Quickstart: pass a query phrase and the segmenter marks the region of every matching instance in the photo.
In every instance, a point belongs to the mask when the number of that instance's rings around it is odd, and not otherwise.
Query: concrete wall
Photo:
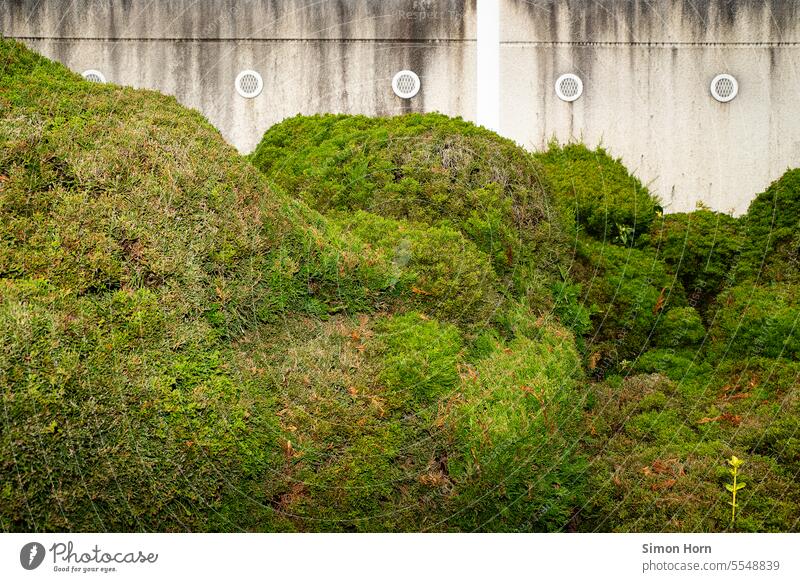
[[[800,2],[793,0],[504,0],[500,36],[500,131],[530,148],[542,148],[553,135],[560,140],[582,139],[591,145],[603,144],[660,194],[669,211],[691,210],[699,200],[721,211],[745,212],[751,198],[790,167],[800,166]],[[718,73],[731,73],[739,82],[739,95],[730,103],[719,103],[709,95],[710,80]],[[583,96],[570,104],[555,96],[554,81],[561,73],[579,74],[585,84]]]
[[[500,81],[496,103],[500,132],[531,148],[543,147],[550,138],[584,140],[591,145],[603,144],[660,194],[669,210],[690,210],[700,200],[719,210],[744,212],[751,198],[791,166],[800,166],[800,0],[499,0],[500,28],[498,54],[482,71],[497,67]],[[473,120],[493,118],[492,112],[477,111],[477,3],[492,0],[80,0],[4,0],[0,5],[0,31],[77,70],[98,69],[112,82],[155,89],[176,95],[183,103],[201,110],[240,151],[250,151],[270,125],[296,113],[341,112],[388,115],[409,111],[439,111]],[[394,72],[407,68],[417,71],[423,84],[420,93],[410,101],[397,98],[390,88]],[[558,100],[552,87],[556,77],[565,72],[577,73],[584,81],[584,95],[572,104]],[[739,82],[739,96],[725,105],[709,96],[709,80],[722,71],[735,75]],[[256,99],[241,98],[233,87],[237,72],[254,68],[264,77],[265,89]]]

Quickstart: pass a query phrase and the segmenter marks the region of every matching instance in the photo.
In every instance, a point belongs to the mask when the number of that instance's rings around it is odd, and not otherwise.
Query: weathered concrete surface
[[[745,211],[750,200],[788,167],[800,165],[800,0],[500,0],[499,113],[500,132],[531,148],[543,148],[550,139],[582,139],[592,146],[601,143],[619,157],[661,196],[669,211],[690,210],[699,200],[719,210]],[[250,151],[270,125],[296,113],[341,112],[388,115],[409,111],[438,111],[475,120],[476,112],[476,3],[492,0],[172,0],[4,0],[0,4],[0,33],[21,39],[32,48],[77,70],[100,69],[111,82],[160,90],[203,112],[241,152]],[[411,100],[398,99],[389,86],[395,71],[407,68],[418,72],[423,89]],[[559,101],[552,86],[558,74],[576,72],[584,81],[584,95],[572,104]],[[735,75],[739,82],[739,96],[725,105],[709,96],[709,81],[720,71]],[[237,72],[254,68],[264,77],[265,91],[253,100],[240,97],[233,86]]]
[[[790,167],[800,167],[800,2],[793,0],[625,0],[505,0],[501,16],[500,65],[501,84],[500,131],[530,148],[543,148],[553,136],[562,141],[581,139],[590,145],[602,144],[657,191],[670,211],[691,210],[701,201],[721,211],[745,212],[751,198]],[[709,82],[717,73],[730,73],[739,81],[739,95],[730,103],[719,103],[710,96]],[[572,104],[559,100],[554,91],[555,78],[569,71],[584,79],[584,95]]]

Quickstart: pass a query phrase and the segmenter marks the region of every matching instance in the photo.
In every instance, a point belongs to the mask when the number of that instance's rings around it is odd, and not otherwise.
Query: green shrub
[[[662,219],[656,221],[647,239],[651,247],[657,250],[659,256],[673,273],[677,274],[692,303],[704,311],[710,302],[731,282],[742,243],[737,220],[727,215],[704,209],[700,209],[690,213],[679,213],[664,215]]]
[[[550,195],[541,183],[541,168],[526,151],[509,140],[465,121],[438,114],[410,114],[389,118],[337,115],[297,116],[269,128],[250,159],[280,190],[298,196],[322,212],[364,210],[378,215],[430,225],[443,226],[460,231],[491,259],[497,273],[522,293],[543,276],[547,281],[555,273],[565,248],[563,229],[553,207]]]
[[[448,448],[439,416],[439,399],[458,389],[462,339],[455,328],[413,313],[400,316],[347,318],[338,314],[327,321],[295,320],[248,335],[240,346],[254,367],[262,371],[263,384],[275,395],[278,427],[276,438],[281,443],[282,460],[272,465],[264,477],[261,498],[287,518],[280,528],[301,531],[414,531],[438,529],[452,486],[446,470]]]
[[[800,355],[800,286],[787,283],[769,283],[762,285],[744,283],[726,291],[718,297],[714,312],[714,322],[709,331],[713,346],[713,352],[717,357],[732,358],[754,356],[797,359]]]
[[[584,461],[576,446],[576,440],[581,431],[583,412],[583,395],[579,388],[583,373],[571,333],[556,327],[542,327],[537,339],[520,336],[508,343],[497,342],[494,352],[476,363],[473,374],[467,375],[460,395],[456,397],[452,416],[455,428],[455,443],[459,452],[449,460],[450,473],[455,485],[452,514],[448,521],[462,530],[519,531],[553,531],[565,528],[585,493],[583,487]]]
[[[633,360],[650,347],[654,346],[659,338],[658,327],[670,309],[686,307],[686,299],[682,287],[667,270],[665,265],[650,251],[605,244],[588,239],[579,242],[576,262],[570,275],[581,284],[584,296],[583,303],[591,309],[591,327],[586,334],[587,350],[590,354],[590,368],[600,374],[624,360]],[[676,317],[691,316],[697,324],[693,310],[684,311],[666,321],[668,326],[674,326]],[[692,337],[698,332],[696,325]],[[664,337],[672,341],[668,333]]]
[[[746,245],[743,251],[741,265],[738,273],[739,279],[756,278],[766,281],[791,282],[796,283],[800,282],[800,168],[787,171],[782,177],[771,184],[765,192],[758,194],[751,203],[747,213],[743,218],[743,229]]]
[[[691,307],[676,307],[666,312],[657,323],[654,344],[663,347],[680,347],[698,345],[704,339],[706,332],[700,317],[696,310]]]
[[[486,325],[502,301],[496,290],[499,286],[498,280],[486,255],[475,248],[474,244],[459,232],[446,227],[428,227],[382,217],[362,211],[347,214],[329,215],[348,233],[367,243],[381,264],[391,264],[392,276],[388,287],[405,299],[400,300],[410,309],[420,309],[431,315],[451,321]]]
[[[689,380],[708,373],[712,367],[711,363],[706,362],[701,353],[695,347],[673,348],[657,348],[646,351],[632,364],[632,371],[639,373],[658,373],[674,381],[683,382],[682,386]]]
[[[80,298],[39,281],[0,281],[0,382],[6,419],[0,439],[0,466],[4,475],[16,475],[0,491],[0,527],[7,531],[202,530],[231,527],[230,520],[243,526],[253,518],[269,529],[275,522],[271,510],[258,507],[241,510],[259,477],[274,460],[277,449],[270,396],[256,389],[248,376],[236,375],[230,365],[236,356],[216,342],[214,331],[201,320],[180,322],[162,309],[150,291],[119,291],[96,298]]]
[[[583,144],[568,144],[561,146],[552,142],[547,151],[535,154],[534,158],[542,164],[545,174],[553,189],[557,204],[565,215],[574,217],[575,223],[591,236],[602,240],[624,245],[634,244],[642,235],[647,233],[655,220],[662,213],[659,201],[627,170],[620,160],[612,158],[602,147],[592,151]]]
[[[443,326],[436,321],[422,319],[419,314],[410,313],[405,315],[394,317],[379,327],[378,339],[385,343],[386,353],[382,360],[383,369],[380,375],[380,379],[390,392],[407,401],[415,401],[423,405],[455,389],[459,382],[457,367],[461,349],[461,339],[457,330],[451,326]]]
[[[796,481],[797,457],[791,430],[797,417],[797,363],[756,360],[722,362],[717,366],[695,366],[693,372],[682,375],[676,366],[673,382],[658,374],[630,376],[620,381],[612,377],[593,385],[586,447],[593,452],[588,488],[592,492],[581,513],[581,530],[626,532],[729,531],[731,509],[721,492],[729,480],[724,461],[736,452],[748,458],[748,486],[737,497],[737,531],[797,531],[800,489]],[[788,453],[776,453],[778,448]]]

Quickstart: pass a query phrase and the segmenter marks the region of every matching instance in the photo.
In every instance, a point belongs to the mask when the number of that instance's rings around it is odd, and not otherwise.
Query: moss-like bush
[[[798,363],[759,358],[718,362],[718,366],[697,365],[687,368],[675,358],[669,366],[663,350],[659,359],[670,371],[672,381],[659,374],[613,377],[592,386],[588,447],[596,452],[591,460],[590,495],[582,513],[581,530],[592,531],[643,532],[664,531],[730,531],[730,508],[724,485],[727,481],[726,458],[733,454],[747,459],[746,479],[748,486],[738,499],[736,531],[798,531],[797,515],[800,510],[800,488],[797,483],[798,453],[796,434],[798,409]]]
[[[582,427],[583,407],[579,381],[583,374],[571,334],[560,328],[541,324],[530,338],[521,335],[510,341],[490,340],[478,359],[471,360],[466,338],[452,325],[442,324],[417,313],[350,319],[338,316],[327,322],[297,321],[266,333],[250,334],[241,345],[257,368],[264,369],[266,382],[273,386],[286,462],[276,464],[265,489],[271,505],[287,515],[290,527],[301,530],[368,531],[549,531],[565,528],[583,496],[584,461],[576,445]]]
[[[328,321],[298,320],[248,335],[240,346],[256,368],[262,370],[264,385],[275,396],[282,457],[264,477],[262,498],[287,519],[283,528],[304,531],[416,531],[438,528],[452,485],[447,474],[448,449],[439,415],[439,399],[458,389],[462,338],[456,329],[413,313],[395,317],[364,317],[354,320],[338,315]]]
[[[537,338],[520,336],[508,343],[497,342],[492,353],[479,361],[465,376],[462,393],[454,399],[452,416],[456,429],[454,441],[459,454],[450,460],[450,473],[455,484],[454,512],[448,523],[459,524],[459,529],[503,531],[551,531],[566,528],[576,508],[583,498],[584,460],[575,444],[582,427],[584,393],[579,389],[583,372],[571,333],[559,328],[542,326]]]
[[[389,287],[405,298],[402,302],[412,309],[424,310],[428,314],[457,322],[485,325],[493,318],[493,311],[500,307],[499,281],[487,256],[476,248],[474,243],[457,231],[445,226],[428,227],[382,217],[362,211],[338,216],[334,219],[348,233],[367,243],[380,263],[391,265],[392,275]]]
[[[669,347],[674,348],[697,345],[702,341],[706,334],[701,318],[695,309],[691,307],[679,307],[668,310],[657,323],[654,344],[663,347]]]
[[[557,202],[563,213],[574,218],[576,224],[584,229],[586,233],[601,240],[626,245],[634,244],[642,235],[647,233],[661,211],[659,202],[638,179],[630,174],[620,160],[612,158],[602,147],[592,150],[581,144],[567,144],[563,146],[553,143],[547,151],[535,154],[534,158],[542,164],[548,181],[552,185]]]
[[[800,283],[800,168],[787,171],[782,177],[771,184],[765,192],[758,194],[751,203],[747,213],[743,218],[743,228],[746,243],[738,275],[740,279],[748,278],[769,281]]]
[[[459,230],[490,258],[499,276],[505,278],[520,292],[553,275],[564,254],[564,233],[550,196],[541,180],[541,167],[527,152],[509,140],[460,119],[454,119],[438,114],[412,114],[385,119],[343,115],[325,115],[291,118],[269,128],[250,160],[269,177],[271,183],[283,191],[298,196],[322,212],[362,210],[388,217]]]
[[[714,353],[719,357],[731,358],[753,356],[797,359],[800,355],[800,286],[787,283],[769,283],[762,285],[744,283],[721,294],[714,309],[714,323],[710,330]]]
[[[571,274],[581,284],[584,304],[591,310],[591,325],[585,336],[591,369],[599,374],[625,360],[634,360],[662,337],[658,331],[660,323],[672,308],[686,308],[687,302],[682,286],[653,252],[597,242],[586,238],[579,243],[576,263]],[[664,333],[670,342],[675,341],[668,330]],[[682,315],[693,314],[692,309],[681,311]],[[699,330],[695,329],[690,334],[693,339]],[[672,320],[667,320],[667,326],[673,326]]]
[[[679,278],[691,302],[704,312],[709,303],[733,280],[733,275],[742,243],[738,221],[730,216],[704,209],[700,209],[693,212],[669,214],[656,221],[647,239],[651,247],[657,250],[659,256]]]

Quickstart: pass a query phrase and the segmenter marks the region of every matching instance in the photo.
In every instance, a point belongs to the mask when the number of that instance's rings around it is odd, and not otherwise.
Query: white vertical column
[[[477,84],[477,104],[476,119],[478,124],[495,131],[499,131],[499,91],[500,77],[499,72],[500,0],[477,0],[477,72],[476,76]]]

